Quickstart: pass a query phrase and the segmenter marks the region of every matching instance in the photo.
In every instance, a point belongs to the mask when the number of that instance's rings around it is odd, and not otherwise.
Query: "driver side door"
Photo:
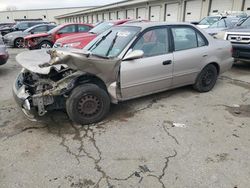
[[[173,55],[170,49],[169,38],[169,31],[167,27],[156,27],[145,31],[139,36],[135,43],[130,50],[143,50],[144,54],[143,58],[131,60],[127,60],[122,62],[120,68],[120,83],[122,98],[122,100],[126,100],[154,93],[168,89],[172,86],[173,70]]]
[[[57,40],[57,39],[71,35],[74,33],[76,33],[76,25],[69,25],[67,26],[66,26],[62,28],[58,31],[57,32],[55,36],[55,40]]]

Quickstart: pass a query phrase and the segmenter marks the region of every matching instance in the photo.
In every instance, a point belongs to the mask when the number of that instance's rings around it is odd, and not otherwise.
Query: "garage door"
[[[92,16],[93,15],[88,15],[88,23],[93,23]]]
[[[98,20],[98,22],[103,20],[103,15],[102,14],[98,14],[98,18],[97,16]]]
[[[95,13],[93,16],[93,23],[97,23],[97,15]]]
[[[160,18],[161,6],[151,6],[150,9],[150,21],[160,21]]]
[[[137,19],[147,19],[146,16],[146,8],[138,8],[137,11]]]
[[[117,16],[118,14],[118,19],[120,20],[121,19],[125,19],[126,17],[126,12],[124,11],[118,11]]]
[[[127,19],[133,19],[134,17],[134,9],[131,9],[127,10]]]
[[[116,13],[114,12],[110,12],[110,20],[116,20]]]
[[[178,21],[179,5],[178,3],[173,3],[175,4],[167,4],[166,6],[165,17],[165,21],[172,22]]]
[[[186,2],[185,17],[185,21],[190,22],[195,21],[199,21],[201,16],[202,2],[201,0],[191,0],[193,1],[188,1]]]
[[[233,7],[233,0],[212,0],[210,13],[216,13],[224,11],[231,11]]]
[[[244,12],[245,10],[247,14],[250,15],[250,0],[246,0],[245,3],[244,8]]]
[[[107,21],[109,20],[109,13],[104,13],[104,20]]]

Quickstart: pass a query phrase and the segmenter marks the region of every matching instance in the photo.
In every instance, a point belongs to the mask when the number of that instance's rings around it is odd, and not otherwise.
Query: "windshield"
[[[242,26],[246,27],[250,27],[250,17],[247,17],[249,18],[245,20],[241,25]]]
[[[199,22],[199,25],[211,25],[220,20],[222,18],[218,16],[212,16],[214,17],[210,16],[208,17],[206,17]]]
[[[140,27],[129,27],[123,26],[125,27],[115,27],[105,32],[89,43],[84,49],[89,51],[94,55],[110,58],[111,57],[117,57],[127,45],[141,29]]]
[[[62,27],[63,26],[58,25],[60,26],[57,26],[47,32],[49,34],[53,34],[54,33]]]
[[[92,33],[99,34],[111,28],[114,24],[111,22],[103,22],[99,24],[88,32]]]
[[[210,26],[208,27],[211,28],[227,28],[235,26],[238,22],[239,22],[240,18],[236,18],[237,17],[233,18],[226,18],[219,20],[221,21],[216,22]]]

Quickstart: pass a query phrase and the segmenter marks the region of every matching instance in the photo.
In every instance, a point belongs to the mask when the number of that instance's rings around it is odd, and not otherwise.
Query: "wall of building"
[[[56,17],[59,23],[72,22],[78,22],[95,23],[99,21],[106,20],[110,20],[127,18],[144,19],[158,21],[197,21],[208,15],[212,12],[214,13],[224,11],[240,11],[249,9],[250,14],[250,0],[134,0],[113,4],[106,6],[100,7],[87,10],[76,13],[72,13],[67,15],[63,15]]]
[[[9,22],[14,22],[15,19],[38,19],[40,18],[44,20],[45,21],[55,22],[59,21],[55,19],[55,16],[59,16],[60,15],[78,11],[91,8],[92,7],[77,7],[73,8],[64,8],[46,9],[28,10],[24,10],[6,11],[0,11],[0,23]]]

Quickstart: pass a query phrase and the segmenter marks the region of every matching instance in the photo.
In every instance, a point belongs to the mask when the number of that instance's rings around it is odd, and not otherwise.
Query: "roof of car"
[[[134,23],[127,23],[124,25],[119,25],[122,26],[134,26],[141,27],[143,29],[150,27],[159,26],[177,25],[186,25],[193,26],[193,25],[188,23],[182,22],[138,22]]]

